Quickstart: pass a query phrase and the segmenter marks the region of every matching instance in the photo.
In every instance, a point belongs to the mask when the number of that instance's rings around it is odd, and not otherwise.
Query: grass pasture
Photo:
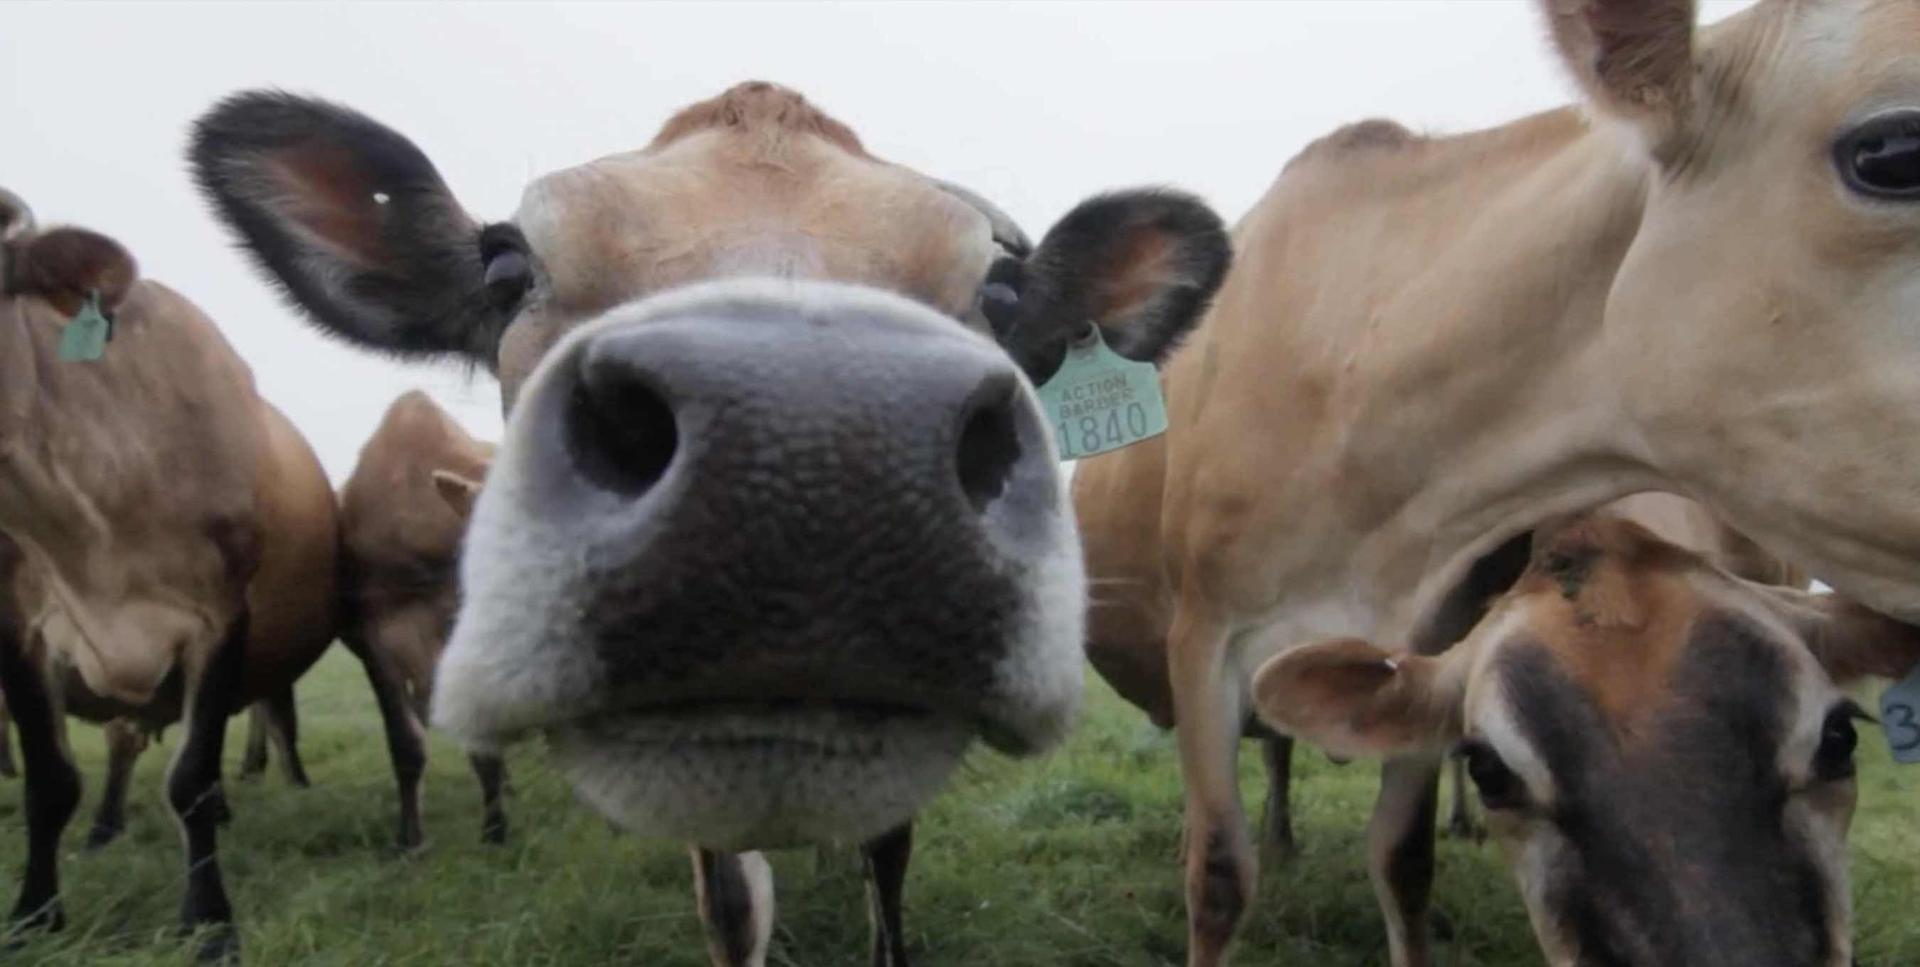
[[[338,648],[301,685],[302,746],[315,787],[296,792],[274,772],[258,783],[228,782],[235,819],[224,835],[222,857],[250,965],[613,965],[702,967],[706,962],[683,850],[620,836],[576,804],[533,746],[511,756],[510,845],[494,849],[478,843],[478,792],[463,758],[443,740],[434,741],[425,805],[430,847],[420,857],[399,857],[392,845],[395,794],[377,716],[358,666]],[[1172,743],[1095,680],[1087,716],[1068,750],[1041,762],[1015,763],[981,754],[922,821],[907,892],[907,928],[919,966],[1178,965],[1183,959],[1184,915],[1175,857],[1180,796]],[[182,871],[177,838],[161,792],[161,775],[177,733],[141,761],[125,838],[97,854],[78,849],[101,782],[103,750],[98,729],[76,723],[72,729],[88,795],[65,840],[66,933],[35,939],[3,956],[8,964],[132,965],[189,963],[189,950],[172,933]],[[1365,764],[1339,768],[1305,751],[1296,759],[1296,823],[1305,853],[1287,867],[1266,870],[1236,963],[1325,967],[1385,963],[1380,929],[1362,863],[1361,830],[1377,779]],[[1875,728],[1861,733],[1861,809],[1852,838],[1859,961],[1863,967],[1907,967],[1920,961],[1920,768],[1897,773]],[[863,891],[852,851],[787,852],[775,857],[781,908],[772,964],[813,967],[866,963]],[[1443,841],[1435,902],[1454,924],[1455,939],[1439,948],[1442,965],[1537,964],[1524,915],[1492,847]],[[25,847],[18,783],[0,784],[0,869],[10,905]],[[1250,811],[1259,808],[1259,758],[1250,745],[1243,756],[1243,785]],[[245,719],[235,718],[228,737],[228,771],[237,763]]]

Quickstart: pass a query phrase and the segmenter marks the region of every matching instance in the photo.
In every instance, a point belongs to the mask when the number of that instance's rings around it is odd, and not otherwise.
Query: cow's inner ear
[[[1003,346],[1037,383],[1057,370],[1068,346],[1095,323],[1114,351],[1133,360],[1162,362],[1197,322],[1223,280],[1231,258],[1230,240],[1218,216],[1197,198],[1169,191],[1138,190],[1098,196],[1080,204],[1049,231],[1031,256],[1018,266],[1017,301],[1001,308],[1001,319],[988,315]]]
[[[195,177],[216,211],[261,268],[281,286],[287,297],[325,330],[371,348],[407,355],[460,355],[492,368],[501,334],[530,278],[530,264],[516,231],[487,233],[464,211],[424,153],[405,137],[361,114],[331,103],[274,92],[247,92],[224,100],[195,124],[189,156]]]

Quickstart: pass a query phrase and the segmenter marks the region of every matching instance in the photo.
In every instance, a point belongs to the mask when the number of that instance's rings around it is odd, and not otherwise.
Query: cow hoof
[[[199,930],[194,960],[200,964],[238,964],[240,960],[240,945],[237,931],[231,923],[206,925]]]
[[[1432,933],[1436,940],[1451,943],[1456,937],[1456,931],[1452,919],[1443,911],[1436,909],[1429,912],[1429,920]]]
[[[124,831],[124,825],[104,823],[95,823],[90,829],[83,847],[88,851],[98,850],[110,844],[120,837]]]
[[[1284,840],[1264,840],[1261,845],[1259,861],[1263,868],[1278,869],[1291,865],[1300,856],[1300,851],[1296,843],[1290,839]]]
[[[61,932],[66,924],[63,907],[60,899],[56,898],[33,910],[24,913],[16,909],[0,949],[13,950],[25,943],[31,934],[42,932]]]
[[[502,818],[495,821],[489,821],[483,825],[481,836],[482,842],[489,845],[504,845],[507,839],[507,821]]]

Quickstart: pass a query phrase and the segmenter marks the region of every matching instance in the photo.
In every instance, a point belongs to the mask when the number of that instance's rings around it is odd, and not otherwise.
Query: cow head
[[[1854,721],[1865,716],[1840,688],[1863,675],[1900,676],[1920,660],[1920,633],[1840,599],[1742,581],[1627,521],[1595,516],[1539,542],[1527,571],[1467,639],[1439,657],[1419,657],[1351,639],[1307,645],[1271,659],[1255,674],[1255,703],[1267,724],[1343,755],[1392,756],[1459,748],[1520,886],[1542,948],[1552,964],[1846,966],[1851,947],[1844,841],[1854,805]]]
[[[196,174],[217,210],[291,299],[330,332],[390,353],[470,359],[498,373],[510,423],[474,512],[462,566],[464,603],[437,681],[435,722],[477,746],[544,731],[585,799],[632,829],[725,848],[875,834],[908,815],[942,783],[973,738],[1015,754],[1048,748],[1069,729],[1080,691],[1084,580],[1052,447],[1032,390],[1089,321],[1123,354],[1149,360],[1168,352],[1219,284],[1230,253],[1219,219],[1191,197],[1151,190],[1098,196],[1073,210],[1036,245],[980,198],[870,155],[848,128],[782,87],[749,83],[679,112],[644,149],[552,173],[531,183],[513,219],[486,225],[468,216],[419,149],[397,133],[343,107],[277,94],[239,94],[200,121],[191,150]]]
[[[1696,32],[1692,0],[1543,0],[1559,48],[1599,123],[1616,128],[1645,204],[1607,302],[1602,337],[1635,449],[1744,532],[1883,611],[1920,620],[1920,587],[1911,580],[1913,558],[1920,553],[1920,342],[1912,321],[1920,314],[1920,65],[1920,6],[1871,0],[1766,0],[1716,25]]]

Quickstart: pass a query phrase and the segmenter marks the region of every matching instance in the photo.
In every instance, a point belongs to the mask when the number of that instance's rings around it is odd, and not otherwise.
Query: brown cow
[[[13,919],[17,925],[59,928],[64,922],[57,877],[58,839],[79,800],[80,784],[64,744],[65,715],[101,722],[118,719],[150,730],[182,718],[186,729],[167,779],[168,799],[181,823],[188,857],[183,925],[211,927],[201,952],[220,957],[235,944],[216,853],[216,822],[226,812],[218,775],[227,717],[252,701],[281,694],[324,651],[334,634],[333,574],[337,537],[333,497],[316,457],[292,425],[256,393],[250,373],[209,321],[183,296],[141,278],[123,247],[99,234],[72,228],[37,231],[23,202],[1,195],[0,359],[8,369],[0,387],[0,684],[21,739],[28,834],[27,865]],[[68,361],[55,348],[90,297],[111,320],[110,338],[97,358]]]
[[[1920,5],[1864,0],[1765,0],[1697,35],[1687,0],[1541,0],[1556,47],[1590,102],[1459,137],[1421,137],[1385,120],[1354,125],[1304,150],[1236,229],[1235,269],[1201,327],[1165,370],[1171,427],[1165,437],[1084,463],[1074,481],[1092,581],[1106,601],[1128,595],[1140,624],[1166,633],[1188,818],[1189,960],[1218,965],[1254,888],[1256,867],[1231,768],[1252,671],[1277,651],[1304,641],[1349,636],[1440,649],[1473,627],[1483,577],[1512,577],[1527,558],[1519,536],[1543,520],[1651,489],[1697,498],[1742,533],[1864,604],[1905,621],[1920,617],[1920,346],[1920,290],[1907,283],[1920,267]],[[1426,964],[1436,758],[1389,761],[1367,851],[1395,965]]]
[[[407,850],[424,842],[417,797],[426,762],[424,734],[434,675],[458,606],[457,563],[471,498],[495,448],[471,437],[421,391],[401,395],[391,404],[340,493],[343,558],[343,641],[365,664],[383,719],[399,789],[399,844]],[[481,786],[484,814],[481,837],[488,842],[504,842],[507,822],[499,800],[505,767],[498,755],[477,751],[469,759]]]
[[[1920,660],[1920,629],[1880,617],[1840,598],[1746,581],[1624,519],[1599,515],[1549,530],[1520,580],[1466,639],[1434,657],[1348,639],[1305,645],[1272,658],[1254,675],[1253,702],[1269,725],[1345,755],[1437,754],[1459,747],[1519,885],[1547,962],[1558,967],[1604,964],[1687,967],[1844,967],[1852,962],[1845,837],[1855,801],[1854,720],[1868,717],[1841,689],[1863,675],[1899,677]]]
[[[870,154],[849,128],[779,86],[750,82],[677,113],[645,148],[552,173],[529,185],[514,220],[484,225],[469,216],[416,145],[342,106],[278,94],[241,93],[203,117],[193,137],[192,164],[214,207],[297,304],[328,330],[387,352],[462,357],[498,373],[509,425],[465,538],[460,612],[436,677],[433,722],[479,749],[541,731],[584,800],[629,829],[715,849],[746,850],[829,840],[867,841],[876,872],[876,960],[902,961],[897,902],[910,842],[903,824],[940,788],[976,737],[1007,753],[1038,753],[1066,735],[1081,697],[1085,583],[1054,449],[1030,383],[1053,374],[1071,341],[1096,325],[1119,354],[1155,361],[1190,327],[1225,272],[1229,249],[1217,216],[1195,199],[1159,190],[1104,194],[1075,207],[1036,245],[982,199]],[[768,924],[763,865],[698,852],[704,902],[733,928],[713,940],[723,963],[758,963]]]

